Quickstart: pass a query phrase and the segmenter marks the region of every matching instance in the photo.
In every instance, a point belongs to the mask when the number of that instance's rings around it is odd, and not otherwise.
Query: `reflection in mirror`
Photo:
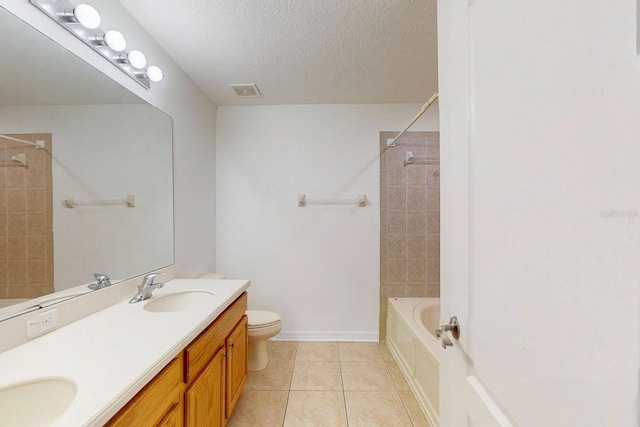
[[[0,137],[0,320],[91,291],[89,285],[96,283],[92,273],[107,274],[113,283],[173,264],[173,218],[172,129],[171,119],[4,9],[0,8],[0,46],[3,56],[0,66],[0,133],[12,139]],[[15,140],[30,142],[44,141],[44,149]],[[63,203],[72,197],[76,204]]]

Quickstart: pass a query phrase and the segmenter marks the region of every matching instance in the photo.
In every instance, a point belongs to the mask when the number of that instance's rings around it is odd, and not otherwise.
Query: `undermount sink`
[[[77,388],[72,381],[62,378],[47,378],[14,385],[0,389],[0,415],[3,425],[15,427],[40,426],[50,425],[64,413],[76,396]]]
[[[211,306],[213,300],[215,296],[213,293],[207,291],[196,290],[192,291],[185,291],[173,293],[158,297],[154,297],[144,304],[144,308],[146,311],[155,312],[170,312],[188,309]]]

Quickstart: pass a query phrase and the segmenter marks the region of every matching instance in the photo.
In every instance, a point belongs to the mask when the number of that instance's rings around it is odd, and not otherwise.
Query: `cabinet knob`
[[[235,348],[235,343],[231,343],[230,346],[231,348]]]

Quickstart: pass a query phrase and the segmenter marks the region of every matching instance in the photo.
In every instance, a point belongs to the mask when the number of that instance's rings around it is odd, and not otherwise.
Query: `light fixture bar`
[[[136,69],[127,61],[122,59],[123,55],[123,51],[117,51],[99,41],[104,38],[105,32],[98,27],[94,29],[86,28],[78,22],[70,20],[68,12],[76,7],[67,0],[30,0],[30,3],[36,7],[87,45],[100,54],[106,59],[146,89],[150,89],[151,81],[144,70]]]

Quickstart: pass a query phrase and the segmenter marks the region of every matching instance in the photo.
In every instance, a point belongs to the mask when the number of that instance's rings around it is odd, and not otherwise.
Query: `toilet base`
[[[248,357],[248,371],[260,371],[266,368],[268,364],[267,341],[266,337],[258,337],[257,339],[253,339],[249,336]]]

